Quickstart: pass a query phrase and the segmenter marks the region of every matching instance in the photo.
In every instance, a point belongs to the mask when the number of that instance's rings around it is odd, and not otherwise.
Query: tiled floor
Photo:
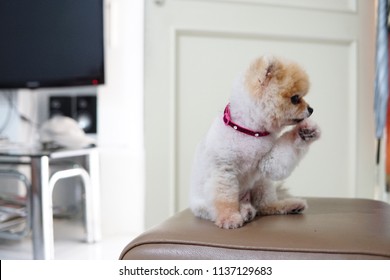
[[[55,220],[54,224],[55,246],[55,259],[66,260],[117,260],[122,250],[135,236],[128,235],[103,237],[101,241],[92,244],[84,243],[83,240],[83,229],[80,223],[68,220]],[[33,259],[31,238],[27,237],[22,240],[12,240],[0,239],[0,259],[5,260],[28,260]]]

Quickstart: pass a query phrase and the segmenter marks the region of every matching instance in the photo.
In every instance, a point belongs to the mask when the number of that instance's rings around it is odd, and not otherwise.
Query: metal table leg
[[[84,169],[75,167],[69,169],[58,171],[51,175],[49,182],[50,192],[53,192],[54,187],[56,183],[60,180],[69,178],[74,177],[79,177],[81,180],[84,193],[85,206],[84,213],[84,223],[86,230],[86,242],[91,243],[95,242],[94,228],[93,203],[93,186],[90,179],[88,172]]]
[[[89,214],[86,215],[90,220],[86,222],[92,230],[88,235],[87,240],[90,242],[95,242],[101,240],[100,210],[100,188],[99,181],[100,183],[99,174],[99,155],[98,150],[92,150],[86,155],[85,162],[85,167],[89,175],[91,186],[89,195],[86,195],[86,207],[85,211]]]
[[[42,156],[40,157],[33,157],[31,160],[31,203],[32,211],[31,215],[32,221],[32,231],[33,251],[34,259],[54,259],[54,248],[53,225],[52,197],[52,193],[49,186],[49,156]]]
[[[30,182],[25,175],[16,170],[0,170],[0,176],[3,176],[13,178],[18,180],[23,183],[26,189],[26,197],[28,198],[26,202],[26,225],[22,231],[16,232],[8,232],[6,231],[0,232],[0,237],[4,237],[10,239],[20,239],[26,236],[30,233],[31,227],[31,201],[30,197],[31,189],[31,184]]]

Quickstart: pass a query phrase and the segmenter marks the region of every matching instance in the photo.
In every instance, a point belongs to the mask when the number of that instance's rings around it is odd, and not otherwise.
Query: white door
[[[313,145],[307,156],[286,183],[293,194],[301,196],[345,197],[373,197],[375,178],[375,154],[373,105],[374,49],[375,29],[374,18],[375,12],[374,1],[332,0],[208,0],[156,0],[146,1],[145,44],[145,127],[146,149],[146,226],[150,227],[176,212],[188,206],[189,175],[195,147],[216,115],[221,116],[230,94],[233,80],[238,73],[246,68],[252,59],[265,53],[272,53],[298,61],[307,71],[311,80],[311,89],[307,99],[314,110],[313,117],[322,128],[322,139]]]

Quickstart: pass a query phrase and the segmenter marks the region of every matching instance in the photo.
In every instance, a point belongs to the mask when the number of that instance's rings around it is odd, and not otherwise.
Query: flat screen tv
[[[103,31],[103,0],[0,0],[0,88],[4,89],[25,88],[54,87],[91,85],[104,84],[104,54]]]

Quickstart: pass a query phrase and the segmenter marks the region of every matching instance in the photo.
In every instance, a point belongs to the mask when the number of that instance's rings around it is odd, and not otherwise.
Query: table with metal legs
[[[99,156],[97,148],[87,148],[76,150],[59,150],[53,151],[31,150],[12,150],[6,151],[0,150],[0,164],[29,164],[31,168],[31,189],[29,193],[31,212],[27,215],[31,225],[33,249],[34,259],[54,259],[53,215],[53,208],[52,195],[55,184],[60,180],[73,177],[80,177],[83,186],[85,202],[84,213],[84,223],[86,230],[86,242],[92,243],[97,241],[101,238],[99,206]],[[76,158],[83,162],[82,166],[77,165],[62,169],[50,175],[50,165],[53,160],[67,160]]]

